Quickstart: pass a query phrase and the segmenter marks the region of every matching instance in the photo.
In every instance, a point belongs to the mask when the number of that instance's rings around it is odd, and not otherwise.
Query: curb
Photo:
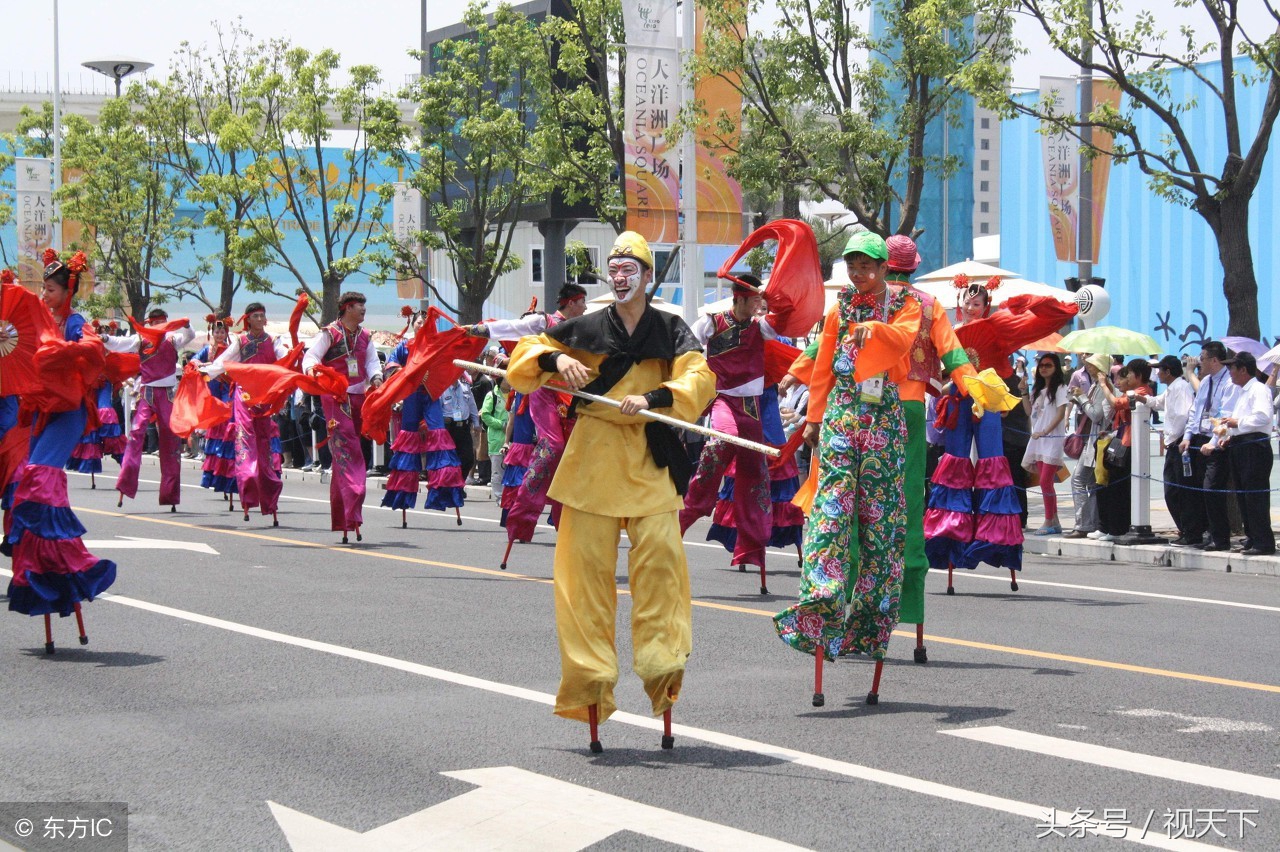
[[[1176,548],[1166,545],[1121,545],[1084,539],[1066,539],[1054,536],[1024,539],[1024,553],[1106,562],[1110,561],[1183,570],[1191,569],[1257,575],[1280,576],[1280,556],[1244,556],[1239,553],[1205,552],[1189,548]]]

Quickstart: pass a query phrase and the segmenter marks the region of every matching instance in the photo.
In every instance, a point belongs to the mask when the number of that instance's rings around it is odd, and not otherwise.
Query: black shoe
[[[1209,544],[1203,545],[1199,548],[1204,552],[1225,552],[1229,551],[1229,547],[1225,545],[1219,545],[1211,543]]]
[[[1248,556],[1268,556],[1275,555],[1275,550],[1267,551],[1260,550],[1253,548],[1249,548],[1241,551],[1241,555]]]
[[[1181,536],[1170,542],[1170,545],[1176,547],[1185,547],[1192,546],[1192,542]]]

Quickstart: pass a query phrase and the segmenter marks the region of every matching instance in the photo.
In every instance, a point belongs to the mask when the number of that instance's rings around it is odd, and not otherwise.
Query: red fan
[[[51,316],[39,297],[20,285],[6,283],[0,286],[0,395],[25,395],[37,391],[41,386],[34,365],[35,354],[43,336],[57,334]]]

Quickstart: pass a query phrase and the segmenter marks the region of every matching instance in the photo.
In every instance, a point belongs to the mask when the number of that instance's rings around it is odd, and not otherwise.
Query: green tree
[[[138,120],[127,98],[112,98],[105,102],[95,125],[78,115],[66,116],[63,160],[65,168],[82,172],[77,178],[64,184],[57,194],[63,218],[81,223],[85,229],[82,243],[72,246],[88,253],[98,280],[108,285],[106,304],[115,306],[122,300],[132,316],[142,318],[150,304],[164,302],[181,290],[181,284],[158,283],[153,276],[164,270],[166,281],[176,277],[166,266],[177,243],[189,236],[189,224],[176,216],[183,189],[180,179],[158,162],[157,150],[145,127]]]
[[[262,102],[249,95],[256,70],[282,45],[256,42],[238,22],[226,30],[215,24],[216,41],[212,48],[196,47],[184,42],[174,56],[173,69],[167,79],[149,80],[144,88],[134,88],[142,118],[156,140],[161,161],[182,178],[187,199],[203,208],[202,226],[213,231],[219,240],[219,250],[200,259],[185,287],[185,292],[222,316],[232,315],[235,296],[246,280],[250,290],[264,288],[259,272],[270,260],[261,241],[245,242],[251,232],[247,221],[259,197],[259,187],[245,178],[248,167],[255,159],[259,130],[264,123]],[[217,283],[208,289],[204,279],[212,275]]]
[[[800,197],[835,200],[850,210],[864,227],[885,236],[894,233],[916,234],[921,192],[927,173],[947,177],[962,164],[958,156],[929,156],[925,149],[926,133],[935,119],[957,123],[959,102],[967,88],[1005,87],[1009,70],[991,45],[1002,44],[1011,24],[1008,11],[996,0],[747,0],[743,6],[699,0],[708,17],[705,52],[695,64],[696,76],[719,75],[732,82],[744,97],[741,127],[725,115],[695,114],[693,120],[711,121],[718,134],[709,146],[721,150],[732,174],[754,195],[783,199],[783,215],[796,216]],[[876,38],[859,23],[873,8],[884,20],[883,36]],[[759,33],[749,24],[770,7],[775,21]]]
[[[1229,316],[1227,334],[1260,338],[1255,270],[1249,236],[1250,208],[1267,155],[1280,104],[1280,11],[1271,0],[1260,0],[1269,19],[1266,32],[1250,32],[1239,16],[1238,0],[1174,0],[1179,8],[1201,7],[1211,22],[1209,29],[1184,26],[1172,37],[1160,24],[1159,13],[1146,7],[1127,17],[1118,0],[1009,0],[1035,20],[1055,50],[1096,77],[1117,87],[1123,97],[1119,109],[1101,105],[1081,122],[1077,112],[1053,112],[1046,104],[1021,102],[992,91],[980,91],[986,104],[1003,112],[1035,115],[1056,131],[1075,136],[1092,155],[1109,154],[1119,162],[1132,161],[1148,176],[1150,188],[1164,199],[1194,210],[1208,225],[1216,240]],[[1243,88],[1265,86],[1267,92],[1258,116],[1244,116],[1239,102]],[[1099,150],[1082,128],[1101,128],[1114,136],[1114,142]],[[1211,121],[1226,129],[1224,136],[1208,141],[1193,125]],[[1184,95],[1172,85],[1174,71],[1198,82]],[[1140,112],[1147,120],[1148,131],[1139,124]],[[1084,45],[1093,46],[1086,60]]]
[[[243,269],[256,254],[270,258],[271,268],[283,270],[291,281],[286,287],[264,276],[252,279],[252,288],[288,296],[299,288],[321,307],[322,323],[337,317],[337,301],[347,278],[363,268],[386,269],[387,249],[377,238],[385,233],[385,204],[372,180],[374,166],[402,149],[406,130],[396,101],[378,94],[382,80],[375,66],[357,65],[347,70],[348,82],[339,86],[333,79],[340,66],[340,54],[328,49],[315,53],[277,41],[251,70],[245,96],[258,102],[262,122],[256,133],[246,124],[242,128],[254,142],[253,162],[244,167],[244,183],[252,187],[257,199],[245,221],[234,254]],[[357,142],[335,161],[328,150],[336,120],[353,131]],[[296,230],[306,248],[301,258],[291,255],[285,247],[285,230]]]
[[[445,253],[459,291],[458,314],[464,323],[482,319],[484,303],[501,275],[518,269],[521,261],[510,249],[515,229],[533,205],[543,203],[556,187],[552,170],[546,167],[547,133],[539,130],[538,97],[548,91],[550,70],[544,59],[542,38],[526,17],[501,3],[487,21],[481,3],[472,3],[463,19],[473,35],[438,45],[430,73],[411,87],[421,142],[410,182],[427,198],[428,218],[418,242]]]

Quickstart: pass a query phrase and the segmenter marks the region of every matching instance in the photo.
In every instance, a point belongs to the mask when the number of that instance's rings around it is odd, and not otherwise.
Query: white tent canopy
[[[1021,278],[1018,273],[980,262],[969,260],[953,264],[934,271],[913,276],[913,281],[918,282],[944,281],[949,282],[956,276],[962,274],[974,280],[984,281],[993,276],[999,276],[1003,278]]]
[[[609,292],[591,299],[587,303],[586,313],[590,313],[601,310],[615,301],[613,294]],[[667,301],[660,297],[654,297],[649,303],[656,309],[677,315],[683,315],[682,307]]]

